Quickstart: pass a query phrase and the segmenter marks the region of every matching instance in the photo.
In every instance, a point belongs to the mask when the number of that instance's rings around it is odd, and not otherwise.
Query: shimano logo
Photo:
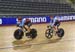
[[[47,22],[46,17],[38,17],[32,18],[32,17],[28,19],[30,19],[32,23],[37,23],[46,22],[46,20]],[[26,18],[23,19],[26,20]]]
[[[0,19],[0,24],[2,24],[2,19]]]
[[[60,19],[60,21],[67,20],[75,20],[75,16],[62,16],[58,19]]]

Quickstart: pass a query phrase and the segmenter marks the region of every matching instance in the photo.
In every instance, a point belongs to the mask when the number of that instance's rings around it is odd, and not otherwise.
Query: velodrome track
[[[32,28],[36,28],[38,32],[38,36],[33,40],[29,39],[24,36],[23,39],[18,41],[14,39],[13,35],[14,31],[18,28],[15,26],[0,26],[0,52],[75,52],[75,21],[70,21],[68,22],[62,22],[60,27],[64,29],[65,31],[65,36],[61,39],[60,40],[57,36],[53,36],[53,38],[49,39],[46,38],[44,32],[45,34],[46,26],[49,24],[36,24],[31,27]]]

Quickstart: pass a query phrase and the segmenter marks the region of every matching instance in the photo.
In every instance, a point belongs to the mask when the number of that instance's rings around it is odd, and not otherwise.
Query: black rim
[[[15,39],[19,40],[22,39],[22,38],[24,34],[22,30],[21,29],[17,29],[14,33],[14,35]]]
[[[58,37],[63,37],[64,35],[64,30],[63,29],[59,29],[58,33]]]

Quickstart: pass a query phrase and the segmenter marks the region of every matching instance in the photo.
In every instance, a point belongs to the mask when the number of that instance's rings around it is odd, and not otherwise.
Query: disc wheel
[[[33,39],[37,37],[37,30],[35,29],[31,29],[30,34],[31,38]]]
[[[58,37],[63,37],[64,35],[64,31],[61,27],[60,30],[59,28],[57,33]]]
[[[18,30],[15,30],[14,34],[14,38],[18,40],[22,39],[22,38],[24,35],[23,31],[20,29],[16,29]]]

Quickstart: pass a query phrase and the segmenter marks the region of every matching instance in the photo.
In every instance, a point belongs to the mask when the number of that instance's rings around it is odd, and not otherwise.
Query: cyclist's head
[[[18,20],[22,20],[22,17],[20,16],[18,16]]]
[[[53,19],[55,17],[51,16],[50,15],[50,19]]]

